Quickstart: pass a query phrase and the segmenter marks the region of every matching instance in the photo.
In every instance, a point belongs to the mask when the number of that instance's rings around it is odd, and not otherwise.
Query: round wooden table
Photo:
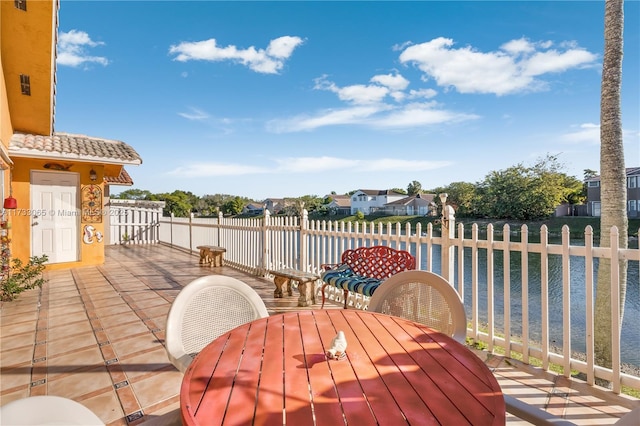
[[[328,425],[431,425],[505,425],[505,405],[500,386],[487,366],[468,349],[451,338],[422,325],[396,317],[359,310],[310,310],[275,315],[243,325],[219,337],[199,353],[185,373],[180,393],[182,421],[186,425]],[[327,359],[325,353],[339,329],[344,331],[347,341],[346,358],[341,360]]]

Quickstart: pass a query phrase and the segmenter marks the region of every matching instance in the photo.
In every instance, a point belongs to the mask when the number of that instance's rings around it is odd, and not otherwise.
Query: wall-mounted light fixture
[[[96,172],[92,167],[89,173],[89,177],[92,182],[95,182],[97,179],[97,174]]]
[[[447,228],[448,229],[449,224],[449,220],[446,214],[446,202],[448,197],[448,193],[439,193],[439,198],[441,202],[442,211],[441,212],[441,221],[443,228]]]

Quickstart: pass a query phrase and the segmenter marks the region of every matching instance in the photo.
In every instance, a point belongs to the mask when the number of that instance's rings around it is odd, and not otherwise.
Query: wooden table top
[[[261,425],[398,425],[402,424],[425,425],[435,424],[454,425],[505,425],[505,404],[499,384],[484,363],[468,349],[451,338],[422,325],[396,317],[353,309],[349,310],[313,310],[285,313],[257,320],[239,327],[217,338],[196,357],[185,373],[180,392],[182,421],[186,425],[256,424]],[[348,343],[346,358],[341,360],[327,359],[325,354],[338,330],[344,331]]]

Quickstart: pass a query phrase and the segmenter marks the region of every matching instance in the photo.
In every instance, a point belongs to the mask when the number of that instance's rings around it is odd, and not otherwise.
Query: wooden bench
[[[409,252],[395,249],[385,246],[373,246],[347,250],[341,255],[341,264],[324,264],[320,266],[323,270],[321,277],[324,283],[321,290],[322,294],[322,309],[325,302],[325,289],[329,284],[344,291],[344,308],[347,309],[347,298],[350,291],[370,297],[380,284],[386,279],[395,274],[403,271],[416,269],[416,260]]]
[[[217,246],[205,245],[195,247],[200,250],[200,258],[199,263],[200,265],[219,266],[223,266],[224,259],[223,258],[226,249],[222,247]]]
[[[318,275],[297,270],[290,268],[283,268],[285,269],[269,270],[268,273],[274,276],[274,283],[276,287],[274,291],[274,298],[283,298],[283,287],[286,287],[289,296],[292,296],[292,282],[297,282],[300,295],[298,301],[298,307],[304,307],[309,306],[315,303],[314,287],[313,283],[320,278]]]

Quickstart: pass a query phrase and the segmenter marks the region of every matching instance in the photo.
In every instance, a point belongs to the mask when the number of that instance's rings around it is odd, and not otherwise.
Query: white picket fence
[[[108,233],[107,244],[150,244],[159,242],[159,228],[165,202],[137,200],[110,199],[107,203],[109,213],[106,217],[105,229]]]
[[[625,259],[635,273],[628,276],[628,290],[639,287],[637,270],[640,259],[640,248],[619,248],[616,228],[612,229],[610,249],[595,246],[591,227],[585,230],[584,239],[578,244],[571,244],[569,228],[564,226],[559,242],[553,244],[545,226],[541,227],[539,241],[528,240],[531,233],[526,226],[514,231],[507,225],[500,230],[488,225],[484,239],[477,225],[472,226],[470,237],[465,237],[464,225],[455,226],[455,219],[451,211],[449,231],[441,235],[429,224],[426,229],[408,225],[309,221],[305,211],[302,217],[273,217],[267,213],[264,218],[237,219],[233,218],[159,218],[159,241],[197,253],[197,245],[213,245],[226,247],[225,264],[252,274],[264,276],[268,269],[290,267],[318,273],[321,264],[338,262],[344,250],[363,246],[384,245],[410,251],[416,258],[418,269],[433,271],[446,277],[459,292],[469,315],[470,324],[468,336],[487,345],[487,349],[511,355],[518,353],[527,364],[531,357],[538,359],[546,370],[552,363],[562,366],[567,378],[573,369],[585,374],[587,383],[594,384],[596,377],[612,381],[614,392],[620,392],[623,385],[640,390],[640,376],[622,373],[620,332],[612,332],[613,368],[607,368],[596,365],[593,345],[595,277],[594,267],[601,258],[611,259],[613,265]],[[622,330],[617,309],[619,297],[619,279],[616,268],[612,268],[612,302],[614,306],[612,330]],[[576,349],[574,332],[580,323],[584,329],[580,333],[585,341],[580,349]],[[352,296],[348,303],[355,307],[366,308],[366,300]],[[579,303],[570,297],[576,286],[584,295]],[[328,298],[340,302],[342,291],[330,291]],[[550,297],[551,291],[562,292],[554,302]],[[511,234],[520,231],[521,238],[512,240]],[[555,274],[558,288],[550,289]],[[511,292],[514,280],[518,282],[517,291]],[[576,271],[581,274],[576,285]],[[577,319],[577,311],[584,312]]]

